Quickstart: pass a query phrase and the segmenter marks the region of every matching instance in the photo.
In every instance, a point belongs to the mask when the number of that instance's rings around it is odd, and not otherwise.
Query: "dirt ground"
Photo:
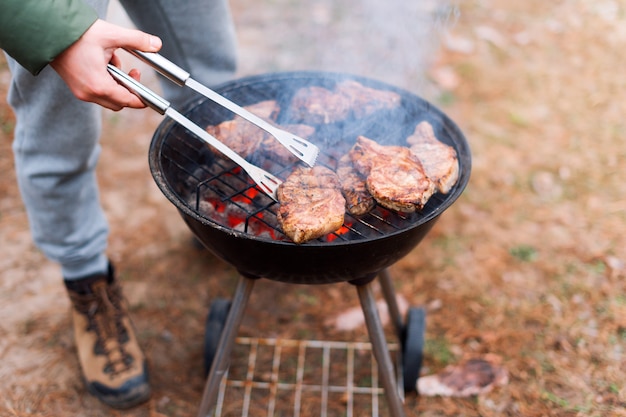
[[[316,2],[232,0],[240,44],[240,76],[281,70],[324,69],[358,73],[404,87],[432,101],[455,120],[468,138],[473,154],[472,178],[466,190],[418,247],[390,269],[397,290],[410,304],[428,309],[423,373],[432,373],[469,357],[497,356],[510,375],[508,385],[470,399],[435,397],[407,397],[407,414],[429,416],[626,416],[626,147],[625,96],[626,2],[622,0],[577,0],[541,1],[471,0],[435,8],[427,2],[395,14],[391,2]],[[203,389],[202,356],[205,318],[212,298],[231,296],[237,282],[237,272],[214,256],[193,246],[190,233],[175,210],[155,186],[147,165],[147,148],[161,117],[152,111],[104,112],[103,152],[99,169],[103,201],[111,224],[110,257],[118,267],[139,336],[150,363],[153,397],[147,404],[125,412],[112,411],[87,394],[81,382],[74,348],[69,309],[58,269],[33,246],[15,180],[11,150],[13,115],[4,102],[0,106],[0,416],[195,416]],[[328,324],[328,319],[358,305],[358,296],[351,285],[294,286],[261,279],[256,285],[239,334],[246,336],[291,339],[368,341],[364,328],[341,332]],[[5,96],[9,74],[3,60],[0,66],[0,93]],[[153,84],[155,75],[147,74],[143,81]],[[124,19],[115,8],[113,17]]]

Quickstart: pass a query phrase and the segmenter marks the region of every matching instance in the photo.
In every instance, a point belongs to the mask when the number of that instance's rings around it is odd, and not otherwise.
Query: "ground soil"
[[[473,154],[472,178],[465,192],[415,250],[391,268],[396,291],[412,305],[425,307],[428,311],[423,373],[432,373],[466,358],[494,355],[509,373],[509,384],[470,399],[408,396],[406,414],[432,416],[625,416],[626,400],[626,121],[625,79],[626,2],[618,0],[524,1],[478,0],[393,14],[390,10],[410,2],[296,2],[277,0],[264,4],[242,0],[231,1],[238,30],[241,64],[238,76],[281,70],[326,69],[358,73],[402,86],[432,101],[456,121],[468,138]],[[110,256],[118,269],[140,340],[150,362],[153,396],[148,403],[123,413],[110,410],[86,393],[80,379],[68,307],[58,267],[44,258],[31,241],[26,215],[16,185],[10,148],[14,121],[10,108],[0,103],[0,360],[0,416],[191,416],[196,414],[203,388],[202,354],[205,318],[212,298],[231,297],[239,276],[230,266],[192,244],[192,236],[173,207],[154,185],[147,164],[147,148],[161,116],[149,111],[104,112],[103,152],[99,168],[103,204],[111,224]],[[242,336],[310,340],[368,341],[364,328],[340,332],[328,320],[360,304],[354,288],[347,284],[299,286],[261,280],[255,286],[240,332]],[[9,78],[5,63],[0,64],[0,92],[5,96]],[[125,20],[115,8],[114,19]],[[155,81],[148,72],[145,83]]]

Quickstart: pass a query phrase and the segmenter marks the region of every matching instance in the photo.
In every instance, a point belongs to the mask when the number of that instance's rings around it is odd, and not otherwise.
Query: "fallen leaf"
[[[491,391],[494,387],[508,384],[508,372],[495,361],[481,358],[470,359],[458,365],[449,365],[437,374],[420,377],[417,382],[417,389],[420,395],[429,396],[466,397],[484,394]]]

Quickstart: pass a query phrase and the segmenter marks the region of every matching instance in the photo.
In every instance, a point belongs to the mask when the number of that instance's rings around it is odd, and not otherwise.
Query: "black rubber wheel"
[[[411,307],[407,314],[407,318],[402,341],[403,375],[405,393],[417,392],[417,381],[419,377],[422,365],[425,334],[425,317],[426,313],[423,308],[419,308]]]
[[[205,326],[204,353],[204,364],[205,376],[207,376],[210,370],[213,359],[215,356],[220,337],[225,324],[231,303],[230,300],[224,299],[215,299],[211,304],[209,314],[208,314]]]

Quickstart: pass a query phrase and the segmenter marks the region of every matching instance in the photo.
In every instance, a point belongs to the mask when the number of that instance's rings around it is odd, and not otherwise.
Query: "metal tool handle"
[[[153,92],[113,65],[109,64],[108,69],[112,76],[124,86],[137,95],[146,105],[160,113],[173,119],[199,138],[203,140],[223,154],[246,171],[260,189],[277,202],[276,192],[278,187],[282,181],[276,177],[262,169],[248,162],[243,158],[223,143],[170,106],[170,103]]]
[[[217,103],[251,122],[271,134],[275,134],[277,128],[240,106],[209,88],[199,83],[190,77],[190,73],[181,68],[163,56],[157,53],[143,52],[135,50],[126,50],[130,53],[152,67],[164,76],[179,85],[182,86],[189,84],[188,86],[199,92]]]
[[[108,63],[107,69],[117,81],[139,97],[146,105],[163,115],[170,106],[169,102],[158,95],[151,90],[141,84],[118,68]]]
[[[180,86],[184,86],[186,82],[190,77],[190,73],[186,71],[158,53],[145,52],[127,49],[128,52],[148,64],[160,73],[172,81]]]
[[[201,94],[266,131],[276,139],[293,154],[310,166],[314,166],[319,153],[319,148],[306,140],[283,130],[257,116],[197,81],[192,78],[189,73],[159,54],[142,52],[134,50],[129,50],[129,52],[143,61],[152,67],[167,78],[179,85],[188,87]]]

